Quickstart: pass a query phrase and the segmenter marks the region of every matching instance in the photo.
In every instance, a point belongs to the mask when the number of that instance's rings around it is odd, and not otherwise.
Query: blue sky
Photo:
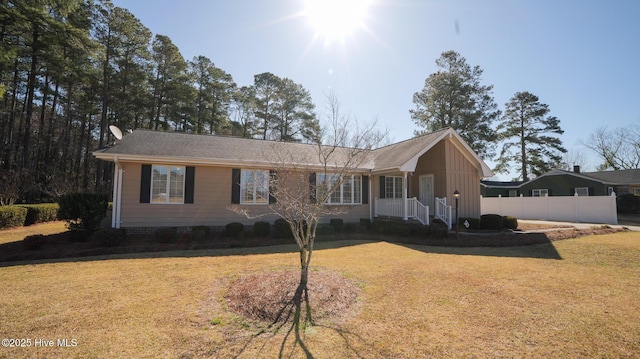
[[[340,100],[342,111],[363,120],[378,119],[380,126],[389,128],[392,142],[411,138],[416,127],[408,112],[413,108],[412,95],[423,88],[425,79],[436,70],[435,61],[443,51],[456,50],[473,66],[479,65],[484,71],[482,84],[494,86],[494,98],[500,109],[517,91],[530,91],[550,107],[550,115],[558,117],[565,134],[560,137],[567,149],[583,151],[589,158],[587,169],[594,170],[600,161],[580,144],[599,126],[620,127],[640,121],[640,1],[630,0],[595,1],[583,0],[482,0],[371,0],[361,26],[342,39],[328,41],[321,37],[304,14],[304,0],[218,0],[214,1],[176,0],[133,1],[114,0],[114,5],[126,8],[154,33],[170,36],[187,61],[198,55],[207,56],[220,68],[231,74],[239,86],[252,84],[254,75],[264,72],[290,78],[310,91],[319,112],[323,111],[327,92],[332,89]],[[498,179],[509,180],[513,175],[501,174]]]

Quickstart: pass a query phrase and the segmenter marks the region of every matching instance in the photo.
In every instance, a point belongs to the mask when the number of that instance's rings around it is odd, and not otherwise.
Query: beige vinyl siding
[[[196,166],[194,185],[194,204],[167,204],[139,203],[140,193],[141,163],[121,163],[124,167],[122,190],[122,200],[121,227],[143,227],[194,226],[198,225],[215,226],[223,226],[231,222],[239,222],[249,225],[259,221],[267,221],[273,223],[278,217],[273,215],[260,216],[269,213],[268,205],[245,205],[240,207],[251,209],[251,215],[261,217],[249,219],[230,210],[231,198],[232,167]],[[330,218],[343,218],[345,222],[358,222],[360,218],[369,218],[369,205],[357,205],[355,206],[339,206],[349,213],[323,218],[323,222],[328,222]],[[175,165],[184,165],[177,162]]]

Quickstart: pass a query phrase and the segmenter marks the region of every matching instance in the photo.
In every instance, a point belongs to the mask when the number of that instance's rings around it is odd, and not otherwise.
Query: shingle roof
[[[499,181],[489,181],[481,180],[481,185],[485,185],[486,187],[507,188],[517,188],[524,183],[526,182],[524,181],[513,181],[509,182]]]
[[[444,129],[433,133],[420,136],[383,147],[379,148],[374,151],[375,157],[375,165],[376,169],[383,169],[398,168],[412,159],[416,154],[421,152],[424,148],[429,148],[436,144],[441,139],[440,137],[449,129]]]
[[[288,152],[295,155],[297,162],[308,166],[320,165],[316,145],[298,143],[269,141],[232,137],[145,130],[136,130],[126,135],[116,145],[95,152],[96,157],[106,159],[117,156],[123,158],[127,157],[172,159],[195,162],[212,163],[250,163],[254,165],[272,163],[282,147],[286,146]],[[339,147],[333,157],[343,156],[348,149]],[[367,162],[362,165],[367,168]]]
[[[636,184],[640,184],[640,169],[619,170],[591,172],[577,172],[555,169],[528,181],[514,181],[510,182],[488,181],[482,180],[480,183],[488,187],[519,187],[525,183],[532,182],[539,178],[544,176],[567,175],[586,178],[602,182],[606,184],[625,185]]]
[[[273,163],[274,154],[282,153],[295,154],[297,163],[307,166],[321,166],[316,145],[290,142],[278,142],[244,138],[143,130],[137,130],[125,135],[116,145],[93,152],[98,159],[112,160],[116,157],[123,159],[159,159],[206,163],[242,163],[256,165]],[[358,167],[362,170],[398,170],[437,143],[446,135],[456,131],[445,129],[430,134],[403,141],[374,150],[367,159]],[[347,157],[353,149],[338,147],[331,158],[336,162]],[[478,158],[481,168],[489,168]],[[474,157],[478,157],[469,149]]]
[[[583,175],[597,179],[606,182],[614,184],[640,184],[640,169],[630,169],[626,170],[603,171],[595,172],[582,172]]]

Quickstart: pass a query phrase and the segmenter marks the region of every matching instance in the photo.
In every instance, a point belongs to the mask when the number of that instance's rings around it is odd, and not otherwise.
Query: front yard
[[[312,262],[313,271],[336,273],[356,282],[361,290],[353,311],[343,318],[320,321],[302,333],[302,342],[314,358],[516,357],[636,357],[640,355],[640,232],[628,232],[563,240],[531,246],[484,248],[457,248],[351,240],[318,243]],[[286,331],[265,330],[265,326],[229,311],[225,297],[230,284],[240,276],[298,268],[298,256],[295,244],[269,247],[165,252],[158,254],[131,254],[26,264],[0,263],[0,338],[29,339],[29,347],[0,346],[0,358],[55,357],[96,358],[114,357],[185,358],[241,358],[306,357],[301,348]]]

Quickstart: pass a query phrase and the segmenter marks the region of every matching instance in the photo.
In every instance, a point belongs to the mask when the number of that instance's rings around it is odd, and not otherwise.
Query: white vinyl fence
[[[481,214],[496,214],[513,216],[520,219],[559,221],[611,224],[617,224],[616,196],[614,192],[611,196],[561,196],[527,197],[481,197]]]

